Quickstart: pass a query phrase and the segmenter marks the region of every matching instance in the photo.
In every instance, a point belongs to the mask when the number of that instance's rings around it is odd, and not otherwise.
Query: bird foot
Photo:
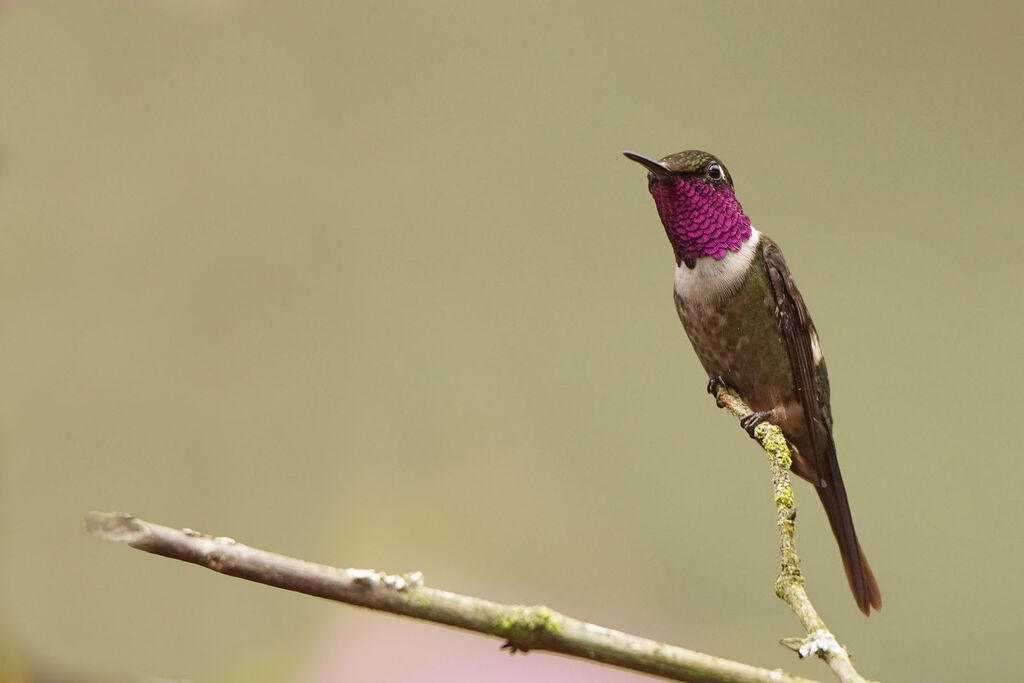
[[[766,421],[770,421],[774,415],[774,411],[764,411],[750,414],[740,420],[740,425],[748,434],[753,439],[757,439],[754,432],[757,426]]]
[[[728,386],[725,382],[721,375],[717,375],[710,378],[707,387],[708,393],[713,396],[716,400],[717,407],[724,408],[725,404],[719,396],[720,392],[729,390]]]

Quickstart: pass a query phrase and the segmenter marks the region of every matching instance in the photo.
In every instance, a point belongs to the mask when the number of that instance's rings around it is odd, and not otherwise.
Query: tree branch
[[[806,638],[784,639],[782,644],[795,650],[801,658],[816,654],[827,662],[838,679],[844,683],[867,683],[865,679],[856,671],[845,647],[840,645],[812,604],[806,592],[795,545],[795,527],[796,509],[790,478],[792,459],[786,440],[780,428],[768,422],[763,422],[754,429],[755,436],[769,456],[780,537],[780,573],[776,583],[776,595],[787,603],[808,634]],[[741,419],[754,413],[737,395],[720,386],[714,394],[719,404]]]
[[[775,670],[768,670],[653,641],[573,619],[541,606],[506,605],[427,587],[420,572],[398,576],[372,570],[339,568],[316,564],[242,545],[227,537],[214,537],[186,529],[179,530],[141,520],[124,513],[92,512],[86,516],[87,531],[98,537],[167,557],[197,564],[221,573],[322,598],[452,626],[505,639],[504,647],[513,652],[540,650],[588,659],[674,680],[695,682],[810,683],[806,680]],[[764,421],[753,432],[769,456],[780,537],[780,573],[776,583],[776,594],[790,606],[808,635],[781,641],[803,658],[815,654],[825,660],[842,683],[868,683],[853,667],[848,652],[828,629],[807,595],[795,545],[795,502],[790,479],[791,455],[781,428]],[[714,395],[719,404],[741,419],[752,414],[751,409],[737,396],[720,386]]]
[[[678,681],[746,683],[807,683],[811,681],[776,670],[764,669],[653,641],[567,617],[542,606],[507,605],[427,587],[420,572],[399,576],[371,570],[338,568],[308,562],[246,546],[226,537],[213,537],[188,529],[179,530],[144,521],[122,512],[90,512],[86,517],[86,529],[95,536],[163,556],[197,564],[227,575],[349,604],[439,623],[505,639],[505,648],[515,651],[541,650],[597,661]]]

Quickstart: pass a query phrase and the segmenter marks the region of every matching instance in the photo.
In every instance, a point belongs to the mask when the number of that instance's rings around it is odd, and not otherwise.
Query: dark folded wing
[[[819,485],[832,485],[838,468],[835,464],[835,449],[832,440],[832,427],[827,370],[818,346],[817,335],[808,311],[779,248],[772,240],[762,237],[764,262],[774,294],[780,325],[786,344],[795,385],[806,419],[810,453],[801,452],[801,456],[811,465],[819,478]]]

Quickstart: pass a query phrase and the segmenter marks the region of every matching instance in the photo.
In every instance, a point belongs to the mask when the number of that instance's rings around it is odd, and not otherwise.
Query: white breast
[[[733,293],[741,285],[754,256],[761,235],[756,229],[752,228],[751,236],[738,251],[728,251],[720,261],[709,256],[698,258],[693,270],[684,263],[679,264],[675,271],[675,292],[682,301],[689,303],[709,303]]]

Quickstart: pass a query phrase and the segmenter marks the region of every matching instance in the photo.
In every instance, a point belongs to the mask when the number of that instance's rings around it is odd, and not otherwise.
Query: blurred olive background
[[[182,2],[9,2],[0,15],[0,124],[2,527],[2,660],[4,680],[95,680],[137,675],[201,681],[639,680],[631,675],[538,654],[510,659],[487,639],[278,591],[94,540],[83,532],[83,512],[110,508],[330,564],[426,573],[428,584],[508,602],[543,603],[578,617],[715,654],[828,679],[820,662],[799,662],[776,642],[800,629],[772,591],[778,559],[765,458],[704,392],[705,380],[675,316],[671,295],[673,260],[640,169],[619,155],[626,148],[657,157],[695,146],[723,157],[753,224],[782,244],[817,323],[831,370],[840,457],[860,534],[883,589],[885,610],[867,620],[854,607],[827,524],[808,485],[798,484],[799,540],[811,595],[868,677],[889,680],[999,680],[1020,674],[1012,654],[1022,635],[1019,392],[1023,372],[1021,5],[682,3]]]

